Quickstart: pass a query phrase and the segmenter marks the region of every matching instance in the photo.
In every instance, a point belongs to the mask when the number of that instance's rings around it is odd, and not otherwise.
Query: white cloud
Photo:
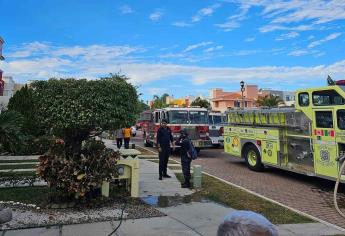
[[[49,44],[38,42],[33,42],[31,43],[25,43],[19,47],[13,47],[11,51],[13,51],[6,55],[9,57],[24,58],[36,53],[42,54],[46,54],[49,50],[50,47]]]
[[[249,37],[245,39],[245,42],[251,42],[255,41],[256,38],[254,37]]]
[[[250,9],[250,5],[244,4],[240,6],[239,13],[232,15],[227,18],[226,22],[218,24],[215,24],[215,26],[220,28],[224,30],[226,32],[230,31],[236,28],[240,27],[240,22],[246,19],[246,15]]]
[[[122,5],[120,8],[121,15],[122,14],[130,14],[134,12],[132,8],[128,5]]]
[[[320,30],[325,28],[320,27],[316,28],[315,26],[311,25],[306,25],[292,26],[274,25],[267,25],[262,27],[258,30],[263,33],[279,30],[284,31],[308,31],[317,29]]]
[[[173,22],[172,25],[178,27],[188,27],[193,26],[193,24],[184,22],[185,21],[179,21],[177,22]]]
[[[206,84],[212,82],[233,83],[237,83],[242,80],[248,83],[257,83],[258,80],[264,83],[279,81],[279,83],[299,84],[306,83],[317,80],[324,80],[328,74],[341,78],[345,73],[345,60],[339,61],[330,65],[319,65],[306,67],[300,66],[270,66],[248,67],[207,67],[157,63],[149,63],[142,61],[133,61],[131,57],[135,50],[130,52],[125,49],[123,53],[118,53],[116,57],[107,55],[113,53],[114,47],[122,47],[137,48],[128,46],[102,46],[102,53],[96,53],[100,50],[93,45],[82,47],[83,46],[69,47],[58,47],[47,44],[48,50],[46,47],[42,47],[41,51],[36,51],[26,57],[12,57],[5,61],[0,61],[0,67],[4,70],[7,75],[13,75],[16,82],[24,82],[30,79],[46,79],[50,77],[70,77],[94,79],[112,72],[113,73],[120,72],[129,76],[134,84],[146,84],[150,82],[159,80],[163,81],[178,76],[183,76],[189,79],[196,84]],[[242,51],[237,54],[243,55],[257,53],[257,51],[254,50],[250,51]],[[85,53],[90,49],[95,51],[90,54]],[[294,52],[295,56],[305,52]],[[93,55],[101,59],[92,60]],[[319,56],[320,52],[315,51],[315,56]],[[207,46],[211,42],[206,42]],[[15,54],[16,50],[11,53]]]
[[[279,35],[281,36],[276,37],[276,40],[279,41],[291,39],[298,37],[300,34],[297,32],[294,31],[284,34]]]
[[[320,45],[328,41],[333,40],[340,36],[342,34],[340,33],[333,33],[329,35],[323,39],[311,42],[308,46],[308,48],[312,48]]]
[[[215,10],[221,6],[221,4],[217,3],[208,7],[203,8],[198,11],[196,15],[193,16],[191,21],[193,22],[197,22],[201,20],[202,20],[203,17],[207,16],[211,16],[214,12]]]
[[[208,53],[223,49],[224,46],[220,45],[219,46],[211,47],[204,50],[205,53]]]
[[[149,95],[153,96],[154,95],[159,95],[157,96],[164,94],[162,93],[166,93],[168,90],[167,88],[153,87],[149,87],[151,88],[147,88],[146,91]]]
[[[161,9],[156,9],[154,12],[149,15],[149,18],[153,21],[159,21],[162,17],[164,14],[163,10]]]
[[[235,56],[246,56],[256,54],[264,51],[261,50],[242,50],[238,51],[232,54]]]
[[[291,51],[291,52],[287,54],[291,56],[295,56],[297,57],[309,54],[310,53],[306,50],[293,50],[295,51]]]
[[[209,41],[207,42],[203,42],[196,44],[190,45],[182,52],[188,52],[195,49],[209,45],[213,43],[214,42],[209,42]]]
[[[262,9],[261,16],[269,20],[269,23],[261,27],[260,31],[264,33],[277,30],[286,30],[303,31],[316,29],[321,30],[326,28],[319,25],[331,22],[345,19],[345,0],[293,0],[289,1],[283,0],[276,0],[272,1],[268,0],[223,0],[226,2],[239,4],[241,8],[250,8],[254,7]],[[237,24],[228,24],[231,26]],[[234,22],[238,23],[240,22],[236,21]]]

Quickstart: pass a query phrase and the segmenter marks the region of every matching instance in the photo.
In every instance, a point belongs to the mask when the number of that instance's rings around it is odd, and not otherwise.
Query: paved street
[[[222,149],[201,150],[199,159],[192,163],[202,165],[204,171],[223,179],[253,191],[295,209],[299,210],[328,222],[339,226],[345,229],[345,219],[340,216],[333,207],[333,194],[334,182],[318,178],[301,175],[290,172],[272,168],[267,169],[263,172],[256,172],[250,171],[242,160],[230,156],[224,153]],[[344,186],[341,186],[338,203],[345,208],[345,194]],[[132,141],[142,145],[142,141],[139,136]],[[178,158],[176,155],[174,158]]]

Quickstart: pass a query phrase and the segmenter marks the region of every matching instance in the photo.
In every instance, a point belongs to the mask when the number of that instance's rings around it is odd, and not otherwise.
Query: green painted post
[[[201,188],[202,178],[202,167],[199,165],[194,165],[193,168],[193,187],[196,188]]]

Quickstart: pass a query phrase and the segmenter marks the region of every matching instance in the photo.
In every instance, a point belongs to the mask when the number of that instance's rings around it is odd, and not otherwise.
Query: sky
[[[0,0],[0,35],[5,41],[3,52],[6,61],[0,61],[0,69],[4,71],[4,76],[12,76],[17,83],[24,83],[28,80],[47,79],[52,77],[63,78],[71,77],[95,79],[111,73],[119,73],[128,76],[130,82],[137,86],[144,101],[152,99],[153,95],[161,95],[165,93],[179,97],[189,95],[208,96],[210,88],[222,88],[229,91],[239,90],[239,83],[242,79],[247,84],[256,84],[261,88],[267,88],[293,91],[305,87],[326,85],[326,78],[328,74],[335,80],[345,79],[345,0],[294,0],[290,1],[276,0],[221,0],[217,1],[197,0],[122,0]]]

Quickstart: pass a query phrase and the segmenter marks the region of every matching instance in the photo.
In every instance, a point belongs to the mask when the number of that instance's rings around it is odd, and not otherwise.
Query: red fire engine
[[[141,113],[139,118],[136,123],[136,127],[137,129],[141,129],[143,133],[144,137],[146,137],[146,133],[148,133],[149,125],[152,119],[152,111],[150,110],[148,110]]]
[[[148,131],[145,136],[144,141],[145,146],[155,146],[156,144],[157,131],[158,131],[162,119],[166,119],[168,122],[168,127],[171,129],[174,139],[176,139],[180,136],[180,132],[182,129],[186,129],[191,140],[198,151],[204,148],[212,147],[212,143],[209,137],[208,111],[204,108],[189,107],[185,108],[177,107],[167,107],[169,108],[157,109],[152,111],[151,122],[150,120]]]

